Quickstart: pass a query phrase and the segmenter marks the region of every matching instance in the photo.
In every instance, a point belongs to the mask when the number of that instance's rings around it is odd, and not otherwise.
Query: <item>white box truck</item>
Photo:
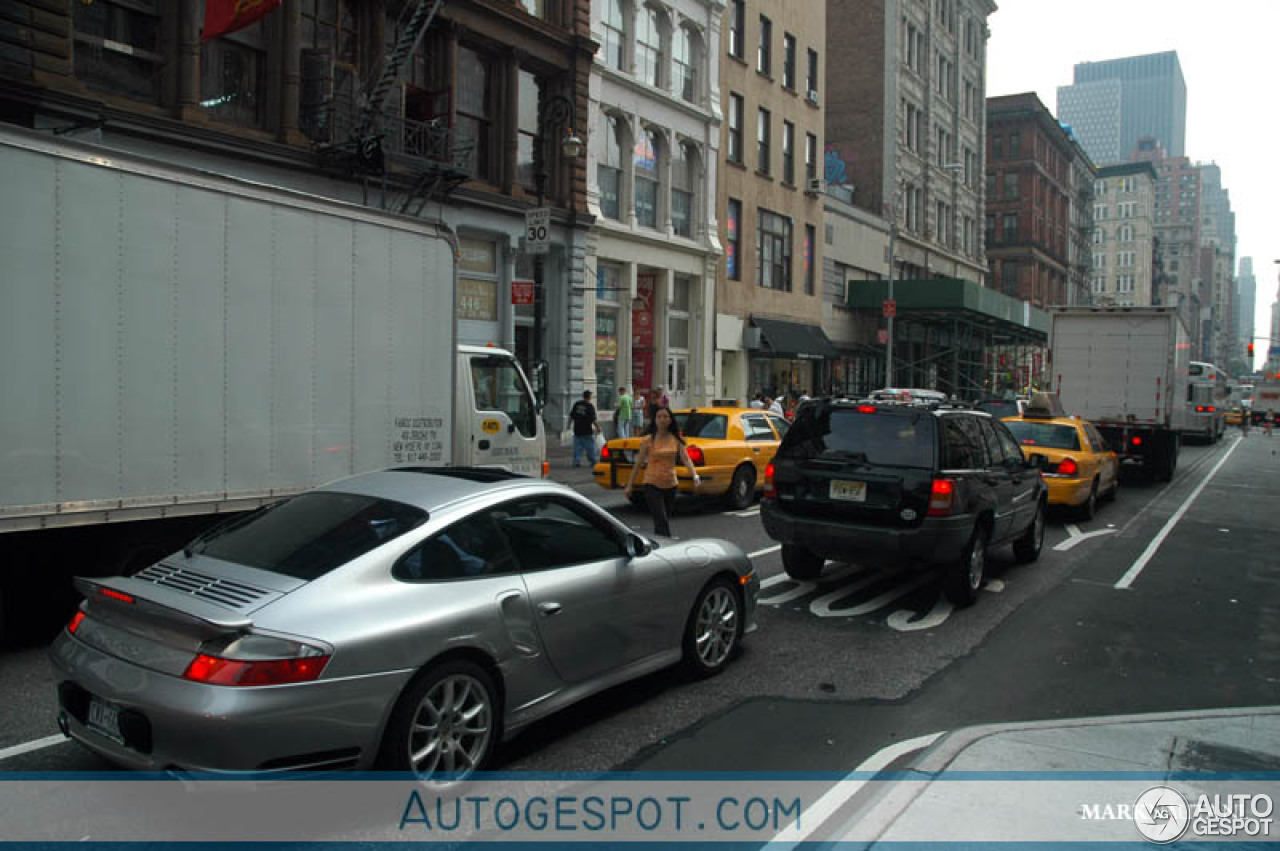
[[[50,575],[111,573],[139,568],[167,553],[226,512],[244,511],[358,471],[406,465],[495,466],[530,475],[545,475],[545,439],[534,396],[515,358],[500,349],[456,345],[456,240],[444,226],[229,177],[179,168],[18,128],[0,127],[0,401],[0,603],[26,610],[34,582]]]
[[[1161,482],[1171,480],[1176,466],[1182,431],[1189,427],[1187,404],[1190,338],[1174,307],[1112,308],[1056,308],[1051,313],[1050,376],[1067,414],[1080,416],[1094,424],[1127,466],[1142,466]]]

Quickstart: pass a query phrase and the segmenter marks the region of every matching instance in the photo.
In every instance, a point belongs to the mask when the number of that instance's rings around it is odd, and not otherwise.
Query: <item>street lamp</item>
[[[585,146],[581,138],[575,135],[573,129],[575,111],[573,103],[569,98],[559,95],[555,95],[546,99],[539,113],[538,141],[534,148],[537,207],[542,209],[546,203],[547,166],[551,153],[543,147],[550,143],[551,132],[561,127],[566,129],[560,141],[559,151],[564,160],[571,161],[581,156]],[[544,281],[545,271],[544,261],[546,246],[542,252],[535,254],[534,279],[534,295],[533,362],[535,370],[543,369],[543,328],[545,305]]]

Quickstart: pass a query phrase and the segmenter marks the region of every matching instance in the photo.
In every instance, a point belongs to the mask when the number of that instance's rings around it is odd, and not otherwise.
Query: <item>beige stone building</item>
[[[1150,163],[1141,162],[1099,168],[1094,193],[1091,294],[1094,304],[1121,306],[1151,306],[1154,236],[1154,221],[1156,172]]]
[[[825,4],[818,2],[784,2],[780,0],[728,0],[721,39],[719,104],[723,114],[717,194],[718,219],[725,256],[716,281],[716,398],[745,400],[755,393],[813,392],[826,381],[826,360],[836,353],[821,327],[823,312],[823,168]]]

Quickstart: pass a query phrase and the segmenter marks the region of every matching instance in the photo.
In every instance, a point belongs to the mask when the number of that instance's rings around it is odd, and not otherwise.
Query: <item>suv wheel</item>
[[[973,604],[982,585],[985,573],[989,533],[984,525],[977,525],[959,560],[947,569],[943,579],[943,590],[948,599],[958,607],[966,607]]]
[[[1016,559],[1021,563],[1028,563],[1036,561],[1040,554],[1044,540],[1046,507],[1044,500],[1037,503],[1036,514],[1026,532],[1015,541],[1013,547]]]
[[[800,581],[812,580],[818,577],[825,563],[825,559],[806,549],[797,545],[783,544],[782,549],[782,558],[785,570],[790,578]]]

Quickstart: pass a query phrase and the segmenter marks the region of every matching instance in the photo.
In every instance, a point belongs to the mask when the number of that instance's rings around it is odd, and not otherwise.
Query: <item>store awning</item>
[[[837,357],[838,352],[820,326],[780,320],[752,317],[751,321],[754,326],[760,329],[762,338],[760,353],[777,357],[787,357],[818,360]]]

